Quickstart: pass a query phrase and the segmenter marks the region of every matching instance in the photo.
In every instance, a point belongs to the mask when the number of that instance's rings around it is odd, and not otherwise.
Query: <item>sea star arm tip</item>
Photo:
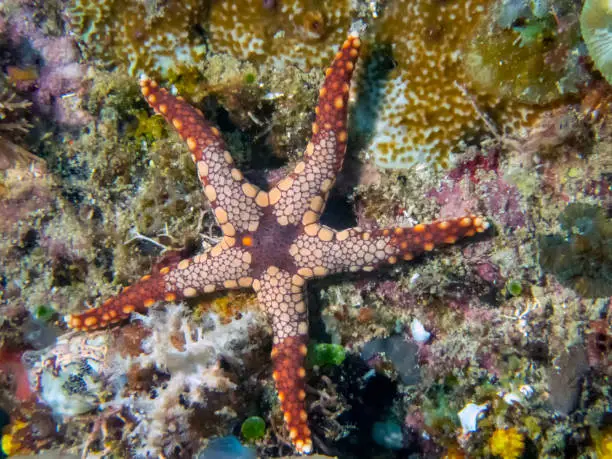
[[[299,273],[306,278],[318,277],[332,273],[344,272],[371,271],[382,264],[394,264],[401,260],[409,261],[422,253],[431,251],[437,247],[450,244],[486,231],[489,227],[489,223],[481,217],[472,215],[460,218],[440,221],[429,224],[419,224],[413,227],[398,227],[365,231],[359,228],[352,228],[336,232],[315,223],[305,228],[305,233],[299,236],[292,251],[296,264],[301,267]]]
[[[144,276],[131,286],[123,288],[119,294],[108,299],[99,307],[91,308],[79,314],[67,316],[65,320],[69,328],[85,331],[93,331],[121,321],[127,318],[134,312],[144,313],[150,307],[160,300],[172,301],[177,298],[176,293],[166,291],[163,273],[171,269],[167,267],[156,273]]]
[[[358,37],[350,35],[336,55],[332,64],[325,72],[325,80],[319,92],[319,102],[315,109],[316,117],[312,127],[312,137],[305,150],[303,159],[297,163],[294,170],[269,191],[270,204],[274,205],[274,212],[281,224],[296,223],[302,218],[312,221],[317,221],[323,211],[328,194],[343,163],[348,137],[347,129],[348,103],[351,78],[358,58],[361,43]]]
[[[289,435],[298,452],[307,454],[312,451],[311,431],[308,426],[308,418],[304,404],[305,396],[305,372],[304,363],[307,352],[308,333],[307,310],[305,303],[303,278],[273,266],[262,275],[257,293],[259,301],[271,320],[274,333],[272,356],[274,370],[273,375]]]
[[[71,328],[88,331],[102,328],[128,318],[134,312],[144,313],[159,300],[169,302],[188,298],[222,289],[244,288],[252,286],[253,280],[250,270],[251,256],[245,249],[224,247],[221,243],[207,252],[190,259],[184,259],[171,266],[165,266],[149,275],[143,276],[140,280],[125,288],[117,295],[108,299],[98,307],[89,309],[77,315],[71,315],[66,318],[67,325]]]

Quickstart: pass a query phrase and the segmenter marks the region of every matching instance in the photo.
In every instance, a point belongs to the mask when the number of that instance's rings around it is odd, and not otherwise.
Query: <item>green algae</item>
[[[241,426],[241,431],[242,435],[246,440],[250,442],[258,440],[264,437],[266,430],[266,426],[265,422],[261,417],[257,416],[251,416],[244,421]]]
[[[342,364],[346,357],[346,352],[343,346],[337,344],[321,343],[317,343],[309,345],[307,357],[307,364],[310,366],[337,366]]]
[[[513,279],[513,280],[508,281],[506,284],[506,289],[508,293],[512,296],[519,296],[521,295],[523,291],[523,287],[521,281]]]
[[[580,34],[575,11],[571,9],[563,10],[562,16],[567,25],[560,27],[557,19],[546,7],[536,15],[528,9],[517,11],[517,16],[510,22],[508,17],[502,21],[502,27],[499,21],[485,21],[466,51],[465,68],[470,76],[475,88],[500,97],[530,104],[549,104],[578,92],[579,86],[589,79],[578,63]],[[493,7],[491,17],[500,16],[499,12]]]

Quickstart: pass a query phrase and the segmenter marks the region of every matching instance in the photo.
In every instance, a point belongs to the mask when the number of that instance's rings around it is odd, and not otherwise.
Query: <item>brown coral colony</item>
[[[337,53],[321,88],[311,138],[300,161],[289,174],[267,192],[250,183],[235,166],[218,129],[208,123],[201,112],[148,79],[141,81],[142,92],[151,107],[171,124],[186,142],[196,166],[201,183],[223,233],[222,241],[205,253],[163,267],[146,276],[100,306],[69,317],[68,323],[71,328],[89,331],[126,319],[133,311],[144,312],[157,301],[172,301],[224,289],[253,288],[263,309],[271,320],[274,336],[272,355],[274,366],[273,375],[290,437],[298,453],[312,453],[311,433],[307,423],[304,361],[308,332],[305,284],[309,279],[339,272],[371,271],[381,265],[407,260],[443,244],[452,244],[460,239],[485,231],[489,224],[480,217],[472,216],[406,228],[399,227],[366,231],[359,228],[336,231],[319,223],[329,192],[342,165],[347,141],[347,109],[350,80],[359,54],[360,38],[351,34]]]

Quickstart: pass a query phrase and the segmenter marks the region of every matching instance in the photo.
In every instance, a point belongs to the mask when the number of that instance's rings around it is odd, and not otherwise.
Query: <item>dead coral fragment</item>
[[[573,288],[580,294],[587,297],[606,297],[612,295],[612,222],[608,217],[604,209],[597,206],[579,203],[569,205],[560,217],[561,225],[566,235],[551,235],[540,238],[540,264],[544,270],[555,275],[559,281]]]

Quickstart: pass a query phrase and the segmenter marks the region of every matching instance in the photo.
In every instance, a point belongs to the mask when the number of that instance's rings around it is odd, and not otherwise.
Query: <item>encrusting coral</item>
[[[492,454],[503,459],[519,459],[523,453],[525,446],[525,441],[523,435],[514,427],[512,428],[495,430],[489,440],[489,444]]]
[[[474,32],[485,16],[486,8],[493,3],[489,0],[452,1],[443,3],[424,0],[401,0],[388,5],[377,27],[377,42],[390,45],[394,65],[388,74],[384,83],[366,80],[360,90],[361,95],[379,101],[380,113],[373,129],[373,139],[369,149],[377,165],[386,168],[405,168],[420,164],[432,164],[447,167],[449,155],[468,131],[475,132],[478,125],[478,117],[470,100],[459,85],[465,84],[465,74],[461,63],[462,49],[472,38]],[[371,65],[380,66],[375,53]],[[375,115],[368,112],[363,115],[369,120]]]
[[[371,103],[356,105],[357,125],[370,143],[366,152],[379,167],[396,169],[430,165],[448,167],[453,153],[461,152],[463,143],[474,141],[484,134],[496,136],[522,136],[543,109],[536,105],[550,103],[577,92],[578,84],[587,80],[586,72],[580,64],[579,41],[576,12],[569,8],[559,11],[558,26],[552,13],[546,10],[541,17],[534,17],[529,8],[516,10],[510,22],[504,9],[499,6],[504,1],[476,0],[438,2],[426,0],[400,0],[388,4],[374,28],[377,45],[370,50],[369,62],[359,89],[361,99]],[[536,24],[530,28],[514,27],[515,23]]]
[[[346,0],[323,2],[312,0],[294,0],[290,2],[281,1],[271,6],[260,0],[240,0],[231,2],[212,2],[208,23],[211,49],[217,52],[227,52],[237,57],[256,61],[271,60],[277,63],[298,65],[303,68],[324,65],[333,54],[334,48],[348,32],[350,23],[351,2]]]
[[[171,69],[175,71],[184,66],[194,65],[203,54],[202,37],[197,28],[202,20],[207,8],[207,2],[192,0],[173,0],[166,2],[161,6],[156,3],[147,6],[146,2],[134,0],[125,1],[111,0],[94,1],[88,0],[74,0],[68,12],[72,29],[80,39],[93,54],[113,63],[125,65],[131,75],[145,71],[152,75],[166,76]]]

